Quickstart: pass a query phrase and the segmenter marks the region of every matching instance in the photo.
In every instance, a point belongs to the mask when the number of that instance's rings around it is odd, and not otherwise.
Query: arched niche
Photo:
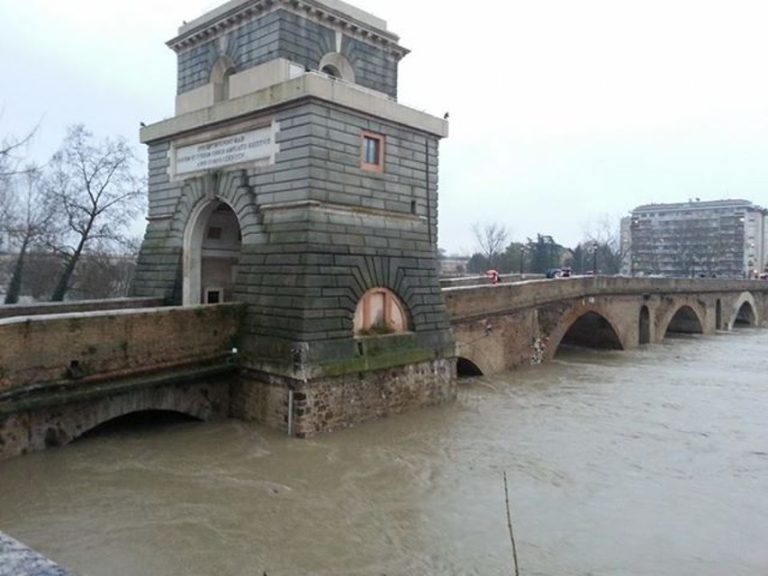
[[[236,71],[234,64],[230,58],[226,56],[220,56],[213,65],[211,72],[209,81],[213,86],[213,97],[214,103],[220,102],[229,99],[229,79]]]
[[[405,308],[401,301],[392,291],[385,288],[373,288],[365,293],[357,304],[354,316],[354,336],[364,336],[394,334],[408,331],[408,320]]]
[[[650,313],[647,306],[643,305],[640,310],[639,321],[639,327],[638,344],[648,344],[651,338],[650,333]]]
[[[355,73],[353,68],[345,56],[337,52],[333,52],[325,54],[320,61],[318,68],[320,71],[332,77],[339,78],[351,83],[355,83]]]
[[[722,330],[724,327],[723,320],[722,305],[722,301],[718,298],[716,301],[716,330]]]
[[[191,213],[184,235],[183,278],[183,305],[195,305],[203,303],[214,304],[233,300],[234,287],[237,275],[242,241],[240,224],[236,215],[229,205],[218,200],[210,200],[199,203]]]

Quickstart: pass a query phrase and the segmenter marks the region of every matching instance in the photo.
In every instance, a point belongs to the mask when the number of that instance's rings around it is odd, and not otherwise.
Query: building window
[[[362,138],[362,152],[361,165],[362,169],[371,171],[382,172],[384,165],[384,136],[367,132],[364,132]]]
[[[365,293],[358,304],[354,316],[354,336],[364,336],[393,334],[407,331],[407,321],[404,309],[400,301],[394,293],[384,288],[374,288]]]

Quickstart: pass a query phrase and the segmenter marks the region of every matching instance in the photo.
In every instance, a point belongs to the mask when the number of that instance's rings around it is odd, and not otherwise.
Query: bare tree
[[[18,139],[12,137],[3,139],[0,143],[0,178],[10,176],[17,172],[17,167],[22,159],[18,154],[19,150],[25,146],[31,139],[36,130],[31,130],[25,137]]]
[[[595,268],[595,262],[602,273],[613,274],[619,273],[626,256],[625,251],[628,247],[621,242],[620,222],[612,219],[605,213],[591,226],[585,230],[584,239],[579,245],[590,255],[593,261],[588,267]]]
[[[14,206],[13,190],[14,182],[14,176],[19,173],[18,167],[23,159],[21,151],[31,139],[35,132],[35,128],[22,138],[8,136],[0,140],[0,245],[9,242],[9,229],[11,213]]]
[[[57,248],[64,257],[64,266],[51,298],[54,302],[63,300],[69,288],[72,277],[79,260],[90,243],[118,244],[124,241],[126,229],[142,205],[143,196],[141,180],[134,175],[135,155],[124,139],[94,141],[93,135],[82,125],[75,125],[69,129],[61,148],[54,156],[51,162],[51,176],[48,183],[63,212],[66,242]]]
[[[70,292],[78,299],[98,299],[123,297],[127,295],[135,271],[140,242],[136,237],[127,242],[125,246],[115,247],[108,244],[97,243],[89,249],[88,253],[83,256],[80,264],[74,275]]]
[[[481,225],[477,223],[473,225],[472,229],[481,252],[487,260],[490,267],[494,267],[497,264],[498,256],[504,251],[509,233],[506,227],[497,223],[486,224]]]
[[[43,184],[40,169],[34,166],[27,166],[23,172],[13,178],[13,185],[8,187],[4,218],[7,228],[8,239],[14,250],[15,260],[5,299],[6,304],[18,303],[27,256],[29,249],[53,243],[55,208],[50,195]]]

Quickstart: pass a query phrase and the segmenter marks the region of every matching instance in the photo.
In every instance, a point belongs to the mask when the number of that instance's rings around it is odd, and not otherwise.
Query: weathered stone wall
[[[131,295],[138,296],[163,298],[170,304],[180,304],[182,285],[182,261],[183,231],[173,230],[172,216],[177,211],[182,195],[182,183],[172,181],[169,173],[170,165],[170,142],[152,143],[148,148],[148,222],[138,259],[136,270],[131,289]]]
[[[418,346],[450,356],[451,339],[435,268],[437,139],[399,126],[346,112],[328,104],[308,103],[281,116],[281,143],[304,143],[289,153],[281,148],[282,161],[305,162],[306,170],[294,165],[294,181],[259,184],[271,176],[265,173],[253,178],[257,201],[264,198],[262,227],[264,243],[244,245],[242,251],[236,299],[250,304],[245,332],[245,360],[252,368],[292,375],[296,345],[308,378],[336,373],[343,368],[357,371],[360,361],[351,329],[355,307],[367,289],[384,286],[398,295],[408,309],[410,326]],[[364,129],[386,136],[385,165],[382,173],[363,171],[360,166],[361,136]],[[269,202],[279,202],[280,206],[270,210]]]
[[[215,360],[230,353],[239,328],[241,309],[237,304],[180,308],[159,308],[148,310],[123,310],[0,320],[0,394],[34,385],[39,387],[47,383],[54,384],[64,381],[95,382],[128,374],[156,371],[187,364],[201,364],[207,359]]]
[[[306,17],[284,9],[277,9],[245,24],[225,35],[195,46],[178,54],[178,74],[177,93],[180,94],[208,84],[212,69],[219,56],[227,56],[233,63],[238,72],[257,66],[278,58],[285,58],[309,69],[317,70],[323,56],[336,51],[336,31]],[[352,38],[345,34],[342,40],[342,53],[349,61],[355,72],[356,84],[385,93],[393,98],[397,98],[397,74],[398,60],[394,55],[373,44]]]
[[[346,374],[340,377],[315,380],[309,383],[267,374],[245,371],[233,397],[233,415],[246,420],[253,420],[275,429],[287,430],[289,405],[288,392],[293,390],[293,434],[298,437],[310,437],[322,432],[336,430],[413,408],[440,404],[454,399],[456,394],[455,363],[452,359],[442,359],[360,374]]]

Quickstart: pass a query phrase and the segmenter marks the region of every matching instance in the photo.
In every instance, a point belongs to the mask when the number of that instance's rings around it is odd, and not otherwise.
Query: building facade
[[[439,285],[436,260],[438,143],[447,133],[447,121],[397,103],[398,63],[407,53],[385,21],[338,0],[232,0],[180,28],[168,45],[178,54],[178,88],[175,117],[142,128],[141,138],[149,150],[149,217],[133,289],[134,295],[164,297],[168,303],[188,305],[236,301],[248,304],[238,346],[243,375],[234,414],[303,435],[343,426],[408,406],[436,403],[455,395],[454,345]]]
[[[635,208],[629,217],[623,219],[621,228],[625,273],[633,275],[658,275],[674,277],[712,277],[755,278],[765,271],[768,255],[766,248],[766,210],[746,200],[695,201],[683,203],[646,205]]]

